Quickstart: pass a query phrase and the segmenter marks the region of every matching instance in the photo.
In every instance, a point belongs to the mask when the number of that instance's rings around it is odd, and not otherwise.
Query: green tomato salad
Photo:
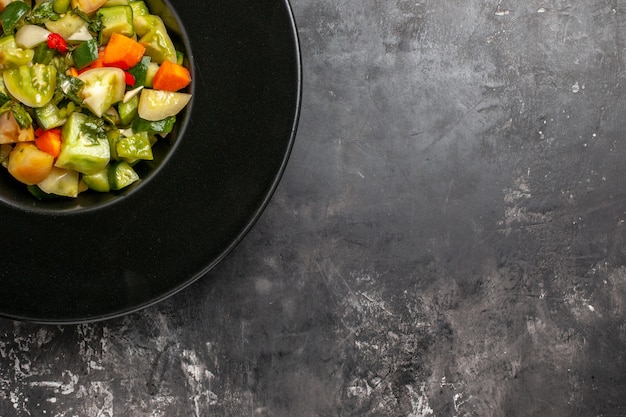
[[[161,17],[151,13],[146,3],[140,0],[42,0],[36,1],[0,0],[0,163],[12,177],[24,185],[38,199],[57,197],[75,198],[83,191],[106,192],[120,190],[140,180],[135,164],[153,159],[153,146],[172,131],[178,114],[190,103],[191,95],[187,91],[191,78],[183,52],[177,50]]]

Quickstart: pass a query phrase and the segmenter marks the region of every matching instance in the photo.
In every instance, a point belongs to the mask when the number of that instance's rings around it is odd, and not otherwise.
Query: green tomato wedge
[[[0,69],[15,69],[22,65],[26,65],[31,62],[34,56],[34,51],[31,49],[23,49],[18,47],[16,43],[15,38],[12,34],[7,36],[0,37]]]
[[[44,180],[37,184],[40,189],[45,193],[74,198],[79,194],[79,174],[77,171],[64,169],[53,166],[49,175]]]
[[[31,66],[27,65],[23,65],[15,69],[10,69],[3,72],[3,79],[5,87],[12,96],[23,104],[33,108],[39,108],[45,106],[53,97],[56,87],[56,77],[57,71],[55,67],[50,65],[35,64]]]
[[[158,121],[177,114],[188,104],[191,99],[191,94],[184,93],[150,89],[143,89],[140,96],[138,108],[138,115],[143,119],[150,121]]]
[[[146,48],[145,55],[149,56],[153,61],[159,64],[166,60],[176,63],[176,49],[169,35],[166,27],[162,19],[158,16],[149,14],[147,15],[134,16],[133,22],[135,31],[138,36],[138,41]]]
[[[101,68],[96,68],[88,70],[80,74],[78,78],[84,82],[84,84],[79,94],[85,106],[94,113],[97,117],[101,117],[113,104],[123,100],[126,86],[124,71],[118,68],[110,67],[105,67]]]

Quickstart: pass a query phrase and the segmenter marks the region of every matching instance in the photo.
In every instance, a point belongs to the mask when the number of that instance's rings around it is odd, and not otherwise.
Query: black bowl
[[[201,0],[147,0],[151,10],[162,16],[179,47],[187,51],[193,80],[190,91],[194,96],[172,135],[172,143],[156,148],[156,159],[142,168],[140,183],[118,194],[85,193],[75,200],[37,200],[5,173],[0,176],[0,315],[12,319],[51,323],[71,323],[100,320],[125,314],[153,304],[184,288],[205,274],[230,252],[252,226],[267,204],[282,175],[292,147],[299,114],[302,82],[300,56],[296,28],[288,1],[252,2],[245,0],[220,0],[208,2]]]

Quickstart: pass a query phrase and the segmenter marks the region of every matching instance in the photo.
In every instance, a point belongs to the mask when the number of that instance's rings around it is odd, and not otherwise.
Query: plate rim
[[[298,27],[290,0],[280,0],[284,5],[288,21],[284,28],[289,30],[291,43],[290,50],[294,63],[295,86],[294,93],[294,105],[290,114],[292,121],[288,139],[285,143],[285,150],[280,161],[279,168],[275,173],[267,192],[259,202],[255,211],[251,212],[245,225],[230,241],[230,243],[222,248],[218,255],[212,258],[208,258],[205,267],[158,295],[140,303],[131,305],[108,312],[86,317],[80,316],[69,318],[51,318],[22,315],[0,310],[0,317],[4,319],[46,325],[71,325],[100,322],[122,317],[145,309],[160,303],[187,288],[205,276],[228,256],[241,242],[253,228],[271,201],[286,170],[295,142],[302,109],[303,83],[303,72],[301,42],[299,36]],[[66,213],[57,213],[35,210],[35,214],[53,218],[59,216],[64,217]],[[163,0],[171,9],[181,23],[183,23],[169,0]],[[182,126],[183,132],[187,126]],[[185,122],[189,122],[188,116]]]

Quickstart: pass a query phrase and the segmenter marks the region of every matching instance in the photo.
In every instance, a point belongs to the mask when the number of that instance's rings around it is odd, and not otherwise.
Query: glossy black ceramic
[[[141,183],[118,195],[86,193],[76,200],[37,201],[5,174],[0,175],[0,315],[14,319],[40,322],[69,323],[104,319],[128,313],[158,302],[192,283],[217,264],[246,234],[267,204],[283,172],[293,143],[299,112],[301,92],[301,65],[295,24],[288,0],[182,0],[166,2],[158,0],[150,3],[152,10],[162,15],[179,46],[187,51],[193,79],[190,89],[193,99],[187,112],[180,116],[173,143],[159,148],[154,162],[143,167]]]

